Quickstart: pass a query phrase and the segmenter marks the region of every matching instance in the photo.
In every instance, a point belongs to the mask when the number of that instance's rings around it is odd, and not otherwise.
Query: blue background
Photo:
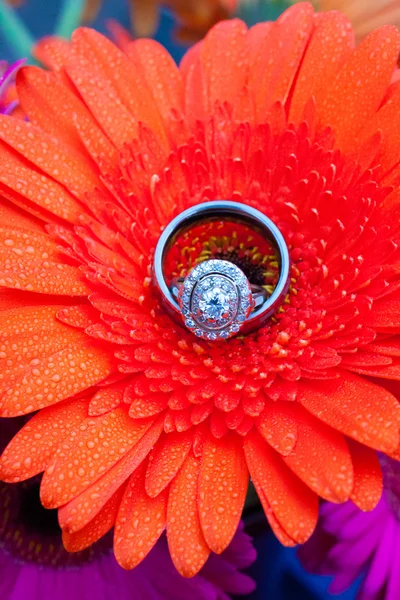
[[[333,597],[327,593],[330,578],[313,576],[306,573],[297,559],[295,549],[284,549],[271,533],[265,531],[255,536],[255,542],[258,552],[258,560],[250,571],[257,582],[258,590],[251,596],[251,600],[326,600],[336,598],[343,600],[354,600],[357,586],[342,595]],[[58,0],[26,0],[25,4],[18,11],[34,37],[38,38],[51,33],[54,29],[61,2]],[[94,26],[101,31],[105,32],[105,21],[112,17],[129,29],[129,23],[128,2],[121,0],[104,1],[102,8]],[[159,28],[156,37],[158,41],[165,45],[178,62],[185,51],[185,47],[176,43],[173,39],[174,22],[172,16],[164,11],[161,16]],[[15,55],[10,47],[0,37],[0,59],[15,60],[22,57]]]

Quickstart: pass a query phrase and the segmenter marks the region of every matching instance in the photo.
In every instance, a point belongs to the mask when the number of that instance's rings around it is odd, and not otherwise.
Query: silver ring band
[[[244,204],[225,200],[217,200],[196,205],[182,212],[169,223],[159,238],[155,252],[153,266],[153,283],[160,297],[162,306],[175,321],[182,324],[182,307],[179,300],[179,289],[177,295],[167,284],[164,274],[164,263],[169,250],[179,235],[202,223],[217,221],[235,222],[249,226],[253,230],[257,232],[272,245],[275,251],[279,267],[279,277],[273,293],[257,308],[249,311],[240,327],[240,333],[248,333],[262,327],[284,301],[289,287],[290,262],[287,245],[279,229],[271,220],[258,210]],[[207,339],[217,339],[230,336],[221,336],[201,335],[197,327],[196,334]],[[235,278],[232,272],[221,275]],[[197,284],[200,280],[198,276],[192,284]],[[216,275],[208,269],[207,275]],[[231,335],[239,332],[236,327]],[[214,262],[210,260],[200,264],[204,264]],[[243,272],[234,266],[244,276]]]

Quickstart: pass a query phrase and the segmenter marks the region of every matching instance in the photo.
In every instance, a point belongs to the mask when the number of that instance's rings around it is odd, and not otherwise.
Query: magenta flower
[[[356,600],[400,600],[400,464],[392,459],[381,456],[380,460],[384,479],[384,490],[380,502],[372,512],[364,513],[350,501],[342,505],[326,503],[321,507],[320,518],[316,531],[312,537],[299,552],[299,556],[306,569],[317,574],[334,576],[329,589],[331,593],[340,593],[345,590],[361,576],[362,580]]]
[[[25,59],[22,59],[10,65],[6,61],[0,60],[0,114],[14,114],[14,112],[17,108],[19,104],[14,88],[16,74],[19,68],[25,63]]]

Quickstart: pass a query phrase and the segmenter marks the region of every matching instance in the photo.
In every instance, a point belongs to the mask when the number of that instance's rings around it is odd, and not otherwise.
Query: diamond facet
[[[201,325],[212,330],[224,328],[232,322],[236,315],[238,309],[239,299],[238,289],[232,281],[223,275],[213,274],[205,276],[195,287],[192,294],[191,303],[191,308],[194,319]]]

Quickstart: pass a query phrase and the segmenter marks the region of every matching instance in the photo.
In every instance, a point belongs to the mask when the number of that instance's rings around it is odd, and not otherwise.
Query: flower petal
[[[56,71],[60,71],[65,64],[70,54],[70,42],[64,39],[54,36],[47,36],[40,39],[33,51],[35,58],[47,67]]]
[[[153,498],[148,496],[144,487],[145,464],[134,472],[129,481],[123,496],[119,509],[115,527],[114,544],[115,557],[120,565],[126,569],[132,569],[139,564],[153,547],[165,529],[167,505],[167,490]]]
[[[76,345],[72,344],[61,350],[41,360],[27,372],[14,382],[10,382],[7,390],[0,399],[0,415],[5,416],[16,416],[29,413],[46,407],[71,397],[83,391],[100,382],[112,372],[113,357],[107,352],[100,348],[82,335],[80,343]]]
[[[198,505],[198,479],[200,467],[200,461],[191,454],[189,454],[178,474],[171,484],[168,503],[167,516],[167,524],[168,544],[172,560],[178,571],[185,577],[192,577],[202,568],[210,554],[210,550],[205,542],[200,523]]]
[[[126,486],[122,485],[118,491],[114,494],[92,521],[78,532],[71,534],[63,531],[62,538],[65,549],[69,552],[78,552],[87,548],[93,544],[106,534],[115,524],[118,512]]]
[[[203,83],[205,87],[206,107],[209,114],[213,114],[217,102],[221,104],[225,102],[233,103],[245,84],[246,72],[246,63],[245,50],[247,27],[242,21],[236,19],[228,21],[223,21],[214,26],[206,36],[201,47],[200,58],[203,70]]]
[[[83,103],[73,92],[70,87],[66,85],[54,74],[35,67],[27,67],[19,71],[17,81],[18,94],[22,107],[32,123],[39,126],[45,131],[67,144],[72,146],[78,151],[86,155],[85,148],[78,133],[80,128],[84,127],[86,131],[90,131],[91,146],[98,149],[96,154],[97,158],[115,158],[115,149],[103,133]]]
[[[380,386],[374,384],[359,376],[343,372],[340,380],[317,382],[299,385],[298,399],[304,407],[321,420],[339,431],[360,442],[375,449],[389,452],[397,448],[399,444],[399,414],[400,408],[397,399]]]
[[[338,12],[315,14],[315,28],[304,56],[294,88],[290,109],[289,120],[298,125],[304,118],[304,111],[312,96],[317,106],[326,89],[326,82],[332,81],[345,61],[350,55],[354,47],[354,36],[351,25],[346,16]]]
[[[122,402],[126,383],[124,380],[122,383],[108,386],[98,391],[90,401],[88,410],[89,416],[98,416],[117,408]]]
[[[297,442],[292,452],[283,459],[293,472],[301,479],[314,491],[321,497],[333,502],[343,502],[349,499],[353,486],[353,468],[350,454],[345,440],[342,434],[327,426],[298,406],[292,406],[293,414],[297,416]]]
[[[98,480],[129,452],[136,443],[142,438],[148,427],[145,423],[137,424],[130,418],[126,407],[121,407],[98,417],[89,417],[75,429],[71,431],[56,453],[52,462],[47,469],[43,477],[41,485],[41,498],[44,505],[48,508],[55,508],[66,504]]]
[[[159,111],[163,118],[165,125],[168,125],[173,112],[181,112],[183,109],[183,82],[181,74],[179,70],[171,56],[163,46],[154,40],[146,39],[138,39],[128,45],[125,50],[128,57],[132,61],[136,68],[141,68],[145,80]]]
[[[40,232],[45,233],[44,224],[35,219],[33,216],[22,210],[13,204],[7,202],[4,198],[0,198],[0,222],[7,223],[8,227]]]
[[[59,509],[59,521],[61,528],[71,533],[78,531],[84,527],[95,517],[105,504],[117,490],[130,476],[139,466],[148,455],[150,451],[157,441],[163,429],[163,424],[161,419],[153,423],[148,423],[147,431],[139,442],[113,467],[94,484],[88,488],[73,500]]]
[[[310,3],[301,2],[290,8],[281,16],[273,26],[265,29],[265,36],[257,35],[257,45],[254,44],[254,37],[250,30],[250,38],[252,45],[252,61],[249,72],[249,89],[254,99],[258,122],[265,122],[265,116],[268,110],[277,102],[285,103],[288,97],[292,85],[313,29],[313,9]],[[258,32],[260,28],[256,26]]]
[[[46,216],[55,215],[69,222],[76,223],[82,210],[80,203],[61,185],[31,165],[27,166],[26,161],[10,149],[7,145],[0,143],[0,181],[4,195],[19,206],[47,221],[50,219]],[[31,210],[39,207],[39,211]]]
[[[0,337],[2,350],[0,360],[0,404],[3,410],[2,416],[22,414],[36,410],[40,406],[53,404],[66,397],[62,395],[67,391],[67,397],[90,386],[94,382],[103,378],[110,368],[110,357],[98,348],[93,348],[92,342],[80,331],[66,326],[57,320],[57,313],[65,307],[55,304],[48,306],[36,306],[34,301],[33,306],[26,306],[0,311]],[[71,355],[76,349],[82,360],[69,366],[62,360],[67,356],[72,361]],[[70,390],[63,390],[65,385],[71,385]],[[42,387],[48,396],[41,394]],[[87,355],[87,365],[82,355]],[[62,375],[66,372],[65,381]]]
[[[0,115],[0,139],[54,180],[65,186],[70,192],[83,200],[86,193],[101,183],[87,161],[83,159],[82,155],[30,123],[15,118]],[[50,183],[50,178],[46,177],[41,181]]]
[[[146,472],[145,485],[147,494],[151,497],[155,497],[165,489],[177,474],[188,454],[192,446],[193,440],[193,430],[186,431],[188,432],[166,434],[162,436],[157,445],[150,454],[148,467]]]
[[[137,137],[138,123],[141,122],[150,127],[156,134],[159,140],[167,145],[165,132],[160,114],[145,80],[139,70],[134,68],[126,56],[109,40],[94,30],[86,28],[80,28],[74,32],[72,40],[72,51],[67,67],[67,71],[93,114],[112,140],[119,146]]]
[[[258,421],[258,428],[261,434],[270,445],[281,454],[286,456],[292,452],[297,440],[297,418],[288,402],[273,402],[269,401],[266,405],[264,410]]]
[[[354,471],[354,486],[351,495],[351,499],[362,511],[370,511],[374,509],[378,503],[382,494],[383,486],[381,469],[376,451],[360,444],[352,440],[348,440],[348,443],[352,459]]]
[[[217,439],[209,435],[204,444],[199,477],[199,511],[202,530],[208,546],[216,553],[220,553],[228,546],[236,531],[242,512],[248,486],[248,473],[243,453],[242,440],[235,434],[226,434],[222,439]]]
[[[373,310],[370,315],[369,326],[377,329],[386,328],[400,328],[400,299],[391,295],[374,302]]]
[[[71,266],[60,262],[60,253],[56,245],[46,233],[28,232],[27,230],[7,227],[0,227],[0,285],[5,287],[47,294],[78,296],[86,295],[89,291],[83,276],[78,267]]]
[[[271,526],[275,520],[290,539],[283,542],[293,540],[298,543],[303,543],[310,537],[316,526],[318,515],[318,497],[299,479],[286,467],[282,459],[256,432],[252,432],[247,435],[244,444],[245,454],[250,474],[268,519],[273,515]]]
[[[335,79],[325,90],[325,96],[323,101],[317,109],[319,120],[322,125],[332,127],[335,135],[337,145],[344,151],[351,151],[361,129],[375,113],[379,107],[386,93],[397,62],[399,51],[400,35],[395,27],[385,26],[375,31],[367,37],[350,57]]]
[[[44,471],[52,460],[58,446],[71,430],[79,426],[87,416],[88,400],[67,401],[43,410],[36,415],[18,432],[5,449],[0,460],[0,476],[1,480],[12,483],[30,478]]]

